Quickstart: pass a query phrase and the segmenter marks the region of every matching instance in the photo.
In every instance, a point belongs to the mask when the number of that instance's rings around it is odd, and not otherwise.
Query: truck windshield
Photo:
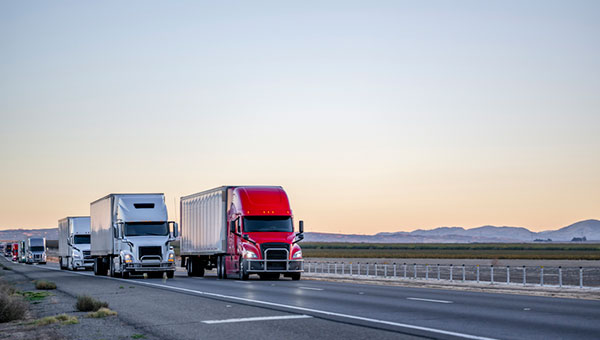
[[[126,236],[164,236],[168,235],[168,228],[167,223],[162,222],[131,222],[125,224],[125,229],[124,231]]]
[[[244,217],[244,224],[243,228],[245,232],[292,232],[293,230],[292,221],[291,217],[285,216],[263,216],[259,217]]]
[[[42,246],[31,246],[30,249],[30,251],[35,252],[42,252],[44,251],[44,247]]]
[[[74,243],[77,244],[90,244],[90,235],[74,235]]]

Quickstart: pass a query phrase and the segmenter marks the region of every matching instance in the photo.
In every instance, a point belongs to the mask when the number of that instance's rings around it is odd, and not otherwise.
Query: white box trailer
[[[143,273],[166,273],[168,277],[173,277],[175,269],[174,262],[174,252],[170,244],[177,236],[177,223],[169,221],[163,193],[154,194],[110,194],[90,204],[91,240],[91,255],[94,260],[94,274],[99,275],[105,275],[129,277],[130,274]]]
[[[59,264],[61,269],[77,270],[81,268],[90,270],[93,266],[93,260],[90,253],[90,239],[91,233],[89,216],[78,216],[76,217],[67,217],[58,221],[58,248]]]
[[[209,255],[222,254],[227,252],[227,240],[228,234],[227,227],[228,187],[224,186],[192,195],[182,197],[180,202],[181,226],[180,255]]]

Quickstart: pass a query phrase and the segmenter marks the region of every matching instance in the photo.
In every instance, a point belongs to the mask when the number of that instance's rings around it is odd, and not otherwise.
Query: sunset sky
[[[89,215],[89,202],[112,192],[165,192],[171,219],[177,219],[179,197],[225,184],[282,185],[289,195],[296,219],[304,219],[307,231],[370,234],[383,231],[403,231],[444,226],[512,225],[537,230],[555,229],[583,219],[600,218],[600,1],[409,1],[296,1],[241,2],[195,1],[70,2],[1,1],[0,10],[0,229],[56,227],[58,219],[70,215]]]

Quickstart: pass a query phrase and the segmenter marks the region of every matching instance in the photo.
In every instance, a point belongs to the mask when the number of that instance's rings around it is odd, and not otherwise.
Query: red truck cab
[[[264,278],[277,278],[282,274],[295,280],[299,280],[303,269],[303,261],[301,247],[296,243],[303,239],[303,224],[300,220],[299,235],[294,232],[293,216],[287,195],[281,187],[250,187],[235,187],[232,192],[231,203],[227,213],[227,219],[229,227],[227,250],[222,271],[227,274],[237,274],[242,279],[247,279],[249,275],[255,273]]]
[[[18,261],[18,250],[19,244],[17,243],[13,243],[12,246],[12,260],[14,261]]]

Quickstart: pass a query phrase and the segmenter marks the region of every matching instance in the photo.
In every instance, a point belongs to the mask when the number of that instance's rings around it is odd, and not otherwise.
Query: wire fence
[[[388,264],[361,262],[352,263],[344,262],[314,262],[306,261],[304,265],[305,274],[328,275],[367,277],[407,280],[434,280],[456,282],[470,282],[494,284],[519,285],[529,286],[534,285],[556,287],[577,287],[581,288],[600,287],[600,267],[580,267],[508,266],[478,265],[439,265],[399,263]]]

